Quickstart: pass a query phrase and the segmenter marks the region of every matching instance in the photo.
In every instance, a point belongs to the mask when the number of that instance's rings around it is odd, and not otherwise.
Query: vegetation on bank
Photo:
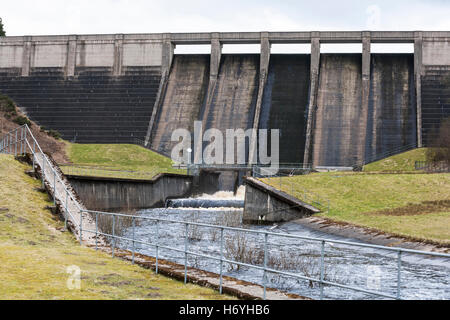
[[[375,162],[368,164],[363,167],[363,172],[394,172],[407,171],[411,172],[415,171],[415,161],[426,161],[427,159],[428,148],[418,148],[410,151],[398,154]]]
[[[282,178],[282,190],[299,198],[305,189],[330,200],[330,213],[323,212],[318,215],[329,219],[377,229],[381,231],[412,238],[432,241],[444,244],[450,244],[450,181],[450,174],[446,173],[438,174],[414,174],[352,173],[316,173],[308,175]],[[265,182],[279,189],[279,179],[261,179]]]
[[[187,173],[183,170],[173,168],[171,159],[152,151],[137,145],[129,144],[82,144],[66,143],[66,151],[71,163],[76,166],[86,166],[88,169],[83,169],[71,168],[62,166],[63,173],[71,170],[75,173],[79,172],[82,175],[111,176],[120,178],[127,177],[146,179],[150,178],[159,173]],[[104,171],[100,169],[96,170],[94,167],[109,169],[113,169]],[[129,171],[133,171],[137,173],[126,172],[122,173],[117,170]]]
[[[0,154],[0,259],[2,267],[0,271],[0,299],[203,299],[230,299],[229,295],[220,295],[216,291],[191,284],[185,285],[181,282],[156,274],[152,271],[119,259],[112,259],[110,255],[90,248],[80,246],[71,233],[64,231],[64,223],[52,215],[45,207],[51,205],[47,195],[38,191],[40,182],[25,174],[25,170],[30,170],[30,166],[17,162],[12,156]],[[66,269],[71,266],[78,266],[81,271],[81,289],[69,289],[67,285],[70,275]]]

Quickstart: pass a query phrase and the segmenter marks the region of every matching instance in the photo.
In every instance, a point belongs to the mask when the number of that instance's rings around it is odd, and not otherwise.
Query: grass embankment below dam
[[[66,142],[66,153],[71,163],[75,166],[66,166],[62,165],[61,168],[64,173],[88,176],[105,176],[119,178],[150,179],[159,173],[174,173],[185,174],[186,170],[173,168],[171,159],[152,151],[137,145],[127,144],[77,144]]]
[[[282,177],[281,190],[301,199],[306,189],[330,201],[330,212],[322,212],[317,215],[338,223],[342,222],[373,229],[386,233],[404,237],[412,240],[427,241],[450,246],[450,173],[427,174],[423,173],[406,173],[414,170],[414,161],[424,158],[426,149],[418,149],[379,161],[365,167],[363,173],[349,172],[339,172],[317,173],[302,176]],[[276,188],[280,189],[280,179],[267,179],[261,179]],[[389,174],[382,171],[393,169],[404,173]]]
[[[10,155],[0,154],[0,259],[1,263],[0,278],[0,299],[202,299],[230,299],[230,296],[220,295],[216,291],[191,284],[184,285],[182,282],[165,277],[120,259],[113,259],[106,253],[81,246],[70,232],[64,231],[64,223],[50,213],[45,207],[52,205],[46,194],[39,191],[41,185],[39,181],[27,175],[24,171],[32,169],[29,165],[18,162]],[[71,266],[78,266],[81,271],[81,289],[69,289],[67,285],[70,275],[66,269]]]

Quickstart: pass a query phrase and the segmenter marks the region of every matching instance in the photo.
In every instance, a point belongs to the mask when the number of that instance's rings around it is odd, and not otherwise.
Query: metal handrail
[[[335,240],[280,233],[233,227],[222,226],[196,222],[188,222],[171,219],[146,216],[139,216],[120,213],[116,213],[88,210],[82,211],[96,216],[96,222],[99,215],[128,218],[132,219],[132,238],[120,236],[111,233],[99,232],[97,225],[95,230],[84,230],[84,232],[95,233],[96,238],[101,235],[114,239],[112,243],[114,247],[116,239],[133,242],[132,257],[133,264],[136,251],[134,244],[136,243],[156,248],[156,270],[158,270],[159,253],[158,249],[165,249],[181,253],[188,255],[201,257],[221,262],[219,275],[220,281],[219,289],[222,293],[223,263],[233,264],[264,271],[263,280],[264,298],[266,298],[266,292],[267,288],[266,277],[267,272],[273,273],[295,278],[319,283],[320,287],[320,298],[323,299],[324,294],[323,290],[325,285],[338,287],[392,299],[401,299],[401,259],[403,253],[416,254],[437,257],[450,258],[450,254],[415,250],[396,247],[390,247],[356,242],[352,242],[341,240]],[[187,249],[188,238],[186,232],[185,239],[185,248],[182,249],[162,244],[159,240],[159,235],[158,231],[156,241],[143,241],[135,238],[135,220],[146,220],[153,221],[158,223],[163,222],[184,225],[187,230],[187,226],[198,226],[216,229],[221,231],[220,243],[223,244],[224,231],[241,232],[264,235],[264,260],[266,262],[268,237],[280,237],[311,241],[316,242],[321,244],[321,251],[320,270],[324,269],[325,244],[331,244],[332,245],[337,244],[383,250],[397,253],[397,291],[396,296],[380,292],[368,290],[359,287],[351,286],[325,280],[322,271],[320,278],[310,277],[295,273],[278,270],[268,267],[265,262],[264,266],[252,264],[225,258],[222,244],[220,247],[220,258],[219,256],[192,251]],[[185,257],[185,265],[184,275],[185,283],[187,280],[187,262]]]

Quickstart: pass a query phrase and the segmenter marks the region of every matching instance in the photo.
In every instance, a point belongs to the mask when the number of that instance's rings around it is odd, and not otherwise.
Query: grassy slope
[[[374,162],[364,166],[363,171],[367,172],[371,172],[378,171],[376,172],[385,171],[415,171],[414,164],[415,166],[415,161],[425,161],[427,148],[419,148],[421,149],[416,149],[406,152],[384,159]]]
[[[185,170],[180,170],[172,168],[172,163],[171,159],[139,146],[130,144],[77,144],[67,143],[66,151],[70,160],[73,164],[82,165],[112,167],[115,169],[122,170],[145,172],[155,174],[162,172],[185,173]],[[100,171],[94,175],[102,175]],[[148,178],[145,175],[141,178]],[[137,175],[137,178],[142,177]]]
[[[450,200],[450,174],[375,174],[353,173],[320,173],[309,175],[284,178],[284,191],[291,193],[290,183],[294,183],[294,194],[304,189],[317,193],[330,200],[331,210],[330,214],[322,213],[320,215],[334,220],[352,223],[359,225],[378,229],[382,231],[410,237],[430,240],[442,243],[450,244],[450,208],[436,206],[419,210],[420,214],[396,216],[382,210],[405,207],[409,204],[418,205],[425,201]],[[269,182],[264,180],[278,189],[280,182],[273,179]]]
[[[0,155],[0,259],[1,263],[0,278],[0,299],[229,299],[228,295],[223,297],[213,290],[173,280],[119,259],[113,259],[105,253],[80,246],[69,232],[63,232],[63,223],[55,219],[45,207],[50,204],[47,195],[36,191],[41,184],[24,173],[29,167],[14,160],[10,155]],[[69,290],[66,285],[69,274],[66,273],[66,267],[73,265],[81,267],[81,290]]]

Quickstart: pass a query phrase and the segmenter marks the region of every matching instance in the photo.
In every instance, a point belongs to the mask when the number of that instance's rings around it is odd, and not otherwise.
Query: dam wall
[[[416,115],[416,106],[414,76],[414,59],[413,55],[403,54],[372,54],[370,92],[368,114],[366,142],[366,159],[370,159],[374,158],[378,155],[387,153],[391,150],[395,150],[405,146],[415,146],[417,142]]]
[[[449,117],[450,32],[417,31],[411,32],[380,32],[376,31],[328,32],[239,32],[40,36],[0,37],[0,93],[11,96],[31,118],[42,126],[59,131],[66,140],[87,143],[140,143],[168,155],[173,144],[169,140],[174,127],[191,130],[194,120],[202,121],[204,130],[215,128],[220,130],[257,128],[280,129],[280,162],[311,163],[315,165],[344,166],[359,164],[402,147],[429,146],[445,118]],[[371,54],[371,43],[410,43],[414,45],[414,54]],[[271,43],[311,43],[311,55],[271,54]],[[362,43],[362,54],[320,54],[320,46],[327,43]],[[173,55],[176,45],[212,44],[211,55]],[[261,54],[222,54],[223,44],[261,44]],[[194,151],[194,157],[198,157],[203,148]]]

